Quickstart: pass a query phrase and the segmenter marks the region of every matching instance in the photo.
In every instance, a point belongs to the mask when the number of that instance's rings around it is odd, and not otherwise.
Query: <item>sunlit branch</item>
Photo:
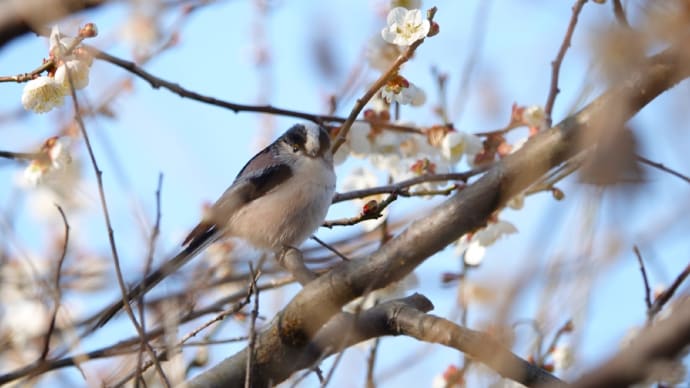
[[[142,341],[146,341],[144,331],[138,322],[131,307],[127,301],[127,287],[125,284],[121,269],[120,262],[109,212],[102,178],[102,172],[99,167],[84,123],[81,116],[70,68],[66,71],[68,79],[70,92],[74,108],[75,116],[75,120],[83,137],[88,152],[92,167],[97,179],[97,183],[101,207],[103,212],[105,225],[108,233],[108,237],[116,273],[117,282],[120,289],[124,304],[124,308]],[[156,369],[166,387],[170,387],[170,383],[167,378],[160,364],[156,362]],[[147,353],[155,360],[155,353],[151,347],[147,344],[146,349]]]
[[[559,78],[560,68],[566,53],[571,43],[572,36],[574,32],[578,19],[580,13],[587,0],[576,0],[576,1],[572,8],[572,15],[566,31],[566,33],[556,57],[552,63],[552,68],[550,88],[544,108],[546,125],[547,127],[551,127],[552,123],[552,111],[557,95],[560,91],[558,84],[559,82]]]
[[[420,39],[411,44],[393,63],[388,70],[379,77],[369,88],[362,97],[357,100],[350,113],[338,132],[337,136],[334,140],[331,148],[334,155],[338,149],[345,141],[350,128],[366,105],[392,77],[399,71],[400,67],[410,59],[416,50],[426,39]],[[428,18],[429,22],[433,22],[433,18],[437,9],[434,7],[428,11]]]

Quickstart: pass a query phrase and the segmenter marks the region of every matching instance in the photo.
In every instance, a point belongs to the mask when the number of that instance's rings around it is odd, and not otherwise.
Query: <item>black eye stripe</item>
[[[306,142],[306,137],[305,128],[300,125],[296,125],[288,131],[285,135],[285,140],[288,144],[294,148],[296,146],[300,148],[303,148]]]

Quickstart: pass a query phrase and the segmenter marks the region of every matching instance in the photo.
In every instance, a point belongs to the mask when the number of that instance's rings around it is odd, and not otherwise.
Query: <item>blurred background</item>
[[[653,294],[666,289],[689,263],[689,182],[642,164],[633,170],[633,179],[593,185],[593,178],[574,173],[556,184],[564,198],[548,190],[525,196],[523,205],[502,210],[496,218],[514,226],[470,266],[455,244],[425,261],[397,291],[403,296],[419,291],[434,302],[434,314],[503,337],[517,355],[554,367],[557,376],[570,380],[616,353],[646,321],[645,288],[634,246],[639,248]],[[135,62],[154,75],[201,94],[230,102],[347,117],[355,102],[381,73],[370,61],[370,53],[385,24],[390,1],[116,1],[58,22],[62,34],[73,37],[86,22],[96,23],[99,36],[84,41],[112,55]],[[224,191],[248,159],[299,119],[271,114],[232,111],[185,98],[157,87],[110,63],[94,59],[87,87],[77,92],[99,166],[125,279],[134,283],[144,271],[151,232],[156,220],[156,193],[160,173],[160,234],[155,242],[155,264],[171,256],[204,209]],[[83,339],[73,325],[119,296],[95,176],[68,97],[64,105],[41,115],[22,108],[23,83],[4,82],[0,87],[0,151],[37,152],[48,137],[60,135],[72,158],[64,173],[34,185],[26,181],[26,161],[0,159],[0,248],[1,255],[0,338],[0,375],[36,361],[53,308],[44,283],[50,283],[64,242],[64,223],[54,204],[60,204],[70,225],[69,249],[62,269],[62,302],[56,326],[64,328],[50,355],[84,353],[136,335],[125,315]],[[552,65],[569,24],[574,1],[436,1],[416,6],[424,10],[436,5],[440,34],[426,39],[400,73],[426,93],[424,105],[392,107],[404,125],[425,128],[450,122],[456,130],[471,134],[501,129],[510,122],[512,107],[544,106],[550,89]],[[644,56],[661,50],[688,16],[685,1],[652,2],[622,1],[633,32],[620,27],[610,2],[587,2],[582,11],[560,71],[559,92],[552,115],[554,124],[589,103]],[[631,139],[613,139],[609,152],[634,153],[688,175],[690,170],[685,151],[689,144],[688,85],[686,81],[657,98],[630,121]],[[466,386],[508,385],[493,372],[467,361],[457,351],[405,338],[381,338],[373,377],[379,387],[437,384],[442,373],[467,366]],[[242,289],[247,283],[247,263],[261,255],[238,242],[214,247],[150,294],[152,299],[183,290],[194,275],[237,277],[199,296],[198,305]],[[132,357],[113,357],[80,363],[80,369],[64,368],[27,382],[41,386],[113,383],[132,370]],[[28,34],[0,48],[0,76],[28,73],[48,58],[48,38]],[[336,167],[339,192],[387,183],[391,175],[373,155],[351,155]],[[185,347],[169,367],[192,376],[246,346],[246,341]],[[350,247],[364,241],[366,246],[349,251],[356,259],[377,248],[381,221],[317,231],[320,239]],[[364,386],[371,343],[348,349],[336,367],[330,386]],[[385,212],[386,232],[393,235],[445,198],[399,198]],[[300,289],[291,284],[261,293],[261,327]],[[209,341],[248,335],[249,319],[240,313],[198,339]],[[349,201],[332,206],[328,220],[357,216],[363,202]],[[179,325],[172,333],[179,338],[213,317],[209,315]],[[506,134],[507,145],[524,141],[529,132],[524,126]],[[446,171],[466,171],[470,156],[445,166]],[[305,388],[321,384],[313,373],[297,383]],[[269,262],[265,279],[283,279]],[[605,158],[585,171],[601,171],[611,162]],[[315,262],[320,269],[337,262],[337,257]],[[326,251],[314,247],[312,258],[324,257]],[[333,356],[321,364],[325,372],[334,364]],[[208,361],[198,361],[205,351]]]

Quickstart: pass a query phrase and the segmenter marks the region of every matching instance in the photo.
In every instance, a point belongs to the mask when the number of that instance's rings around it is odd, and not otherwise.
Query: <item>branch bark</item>
[[[638,382],[646,380],[652,376],[661,363],[672,361],[687,351],[687,347],[690,342],[690,297],[686,296],[674,304],[672,314],[668,317],[643,330],[629,346],[623,349],[608,361],[579,379],[573,386],[585,388],[608,387],[619,387],[630,386]]]
[[[398,236],[390,240],[369,258],[340,264],[304,287],[257,338],[254,367],[261,372],[255,384],[261,386],[278,383],[303,366],[298,366],[288,355],[306,351],[317,334],[328,321],[341,311],[344,304],[370,290],[381,288],[404,277],[426,259],[463,235],[483,225],[493,212],[501,208],[510,198],[524,190],[547,172],[577,153],[595,144],[597,138],[593,133],[617,128],[657,96],[690,75],[689,62],[684,54],[690,52],[690,42],[683,42],[679,47],[671,48],[653,57],[631,74],[627,81],[611,87],[608,91],[578,112],[562,121],[558,125],[531,138],[523,148],[495,165],[482,177],[437,207],[429,214],[417,220]],[[241,361],[246,358],[246,349],[223,361],[191,381],[191,386],[236,386],[245,380]]]
[[[328,322],[305,349],[290,349],[284,356],[290,359],[294,367],[300,369],[309,368],[325,358],[363,341],[379,337],[405,335],[425,342],[438,343],[467,353],[477,360],[487,364],[503,376],[518,381],[527,386],[535,386],[541,384],[550,384],[557,387],[565,385],[562,381],[545,371],[515,355],[491,337],[483,333],[467,329],[445,319],[427,314],[434,306],[424,295],[414,294],[408,297],[380,304],[359,314],[340,313]],[[234,382],[239,376],[227,377],[218,375],[226,373],[235,374],[241,370],[241,366],[245,359],[239,357],[233,359],[233,364],[220,368],[216,368],[214,372],[204,374],[190,383],[189,387],[208,387],[221,386],[228,381]],[[254,369],[252,380],[256,387],[270,385],[271,380],[264,380],[263,370]]]

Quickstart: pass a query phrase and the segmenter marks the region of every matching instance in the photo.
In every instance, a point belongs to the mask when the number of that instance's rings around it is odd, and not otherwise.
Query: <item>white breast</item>
[[[265,195],[253,201],[239,210],[232,218],[228,226],[228,234],[244,239],[257,248],[279,251],[286,246],[297,247],[316,231],[323,221],[331,203],[334,192],[336,179],[332,166],[321,159],[299,158],[292,177]]]

